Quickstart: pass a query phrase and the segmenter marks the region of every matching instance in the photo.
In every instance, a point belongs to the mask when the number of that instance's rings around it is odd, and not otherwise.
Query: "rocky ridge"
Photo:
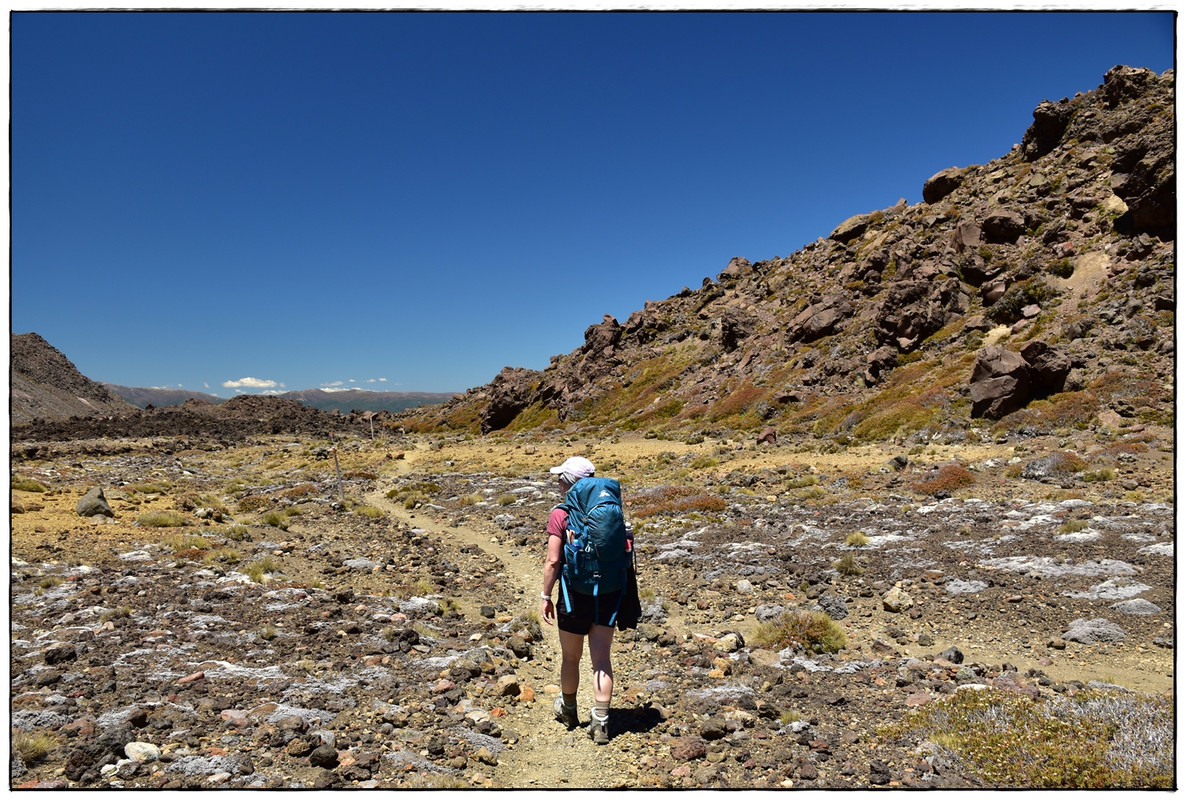
[[[1116,428],[1116,416],[1150,422],[1172,420],[1172,368],[1174,349],[1174,74],[1117,66],[1096,90],[1036,107],[1033,124],[1012,152],[987,164],[947,168],[924,182],[922,202],[858,214],[792,255],[754,263],[735,257],[719,275],[662,301],[649,301],[622,323],[609,316],[586,330],[584,345],[540,371],[512,367],[453,402],[401,418],[417,429],[492,431],[535,428],[650,430],[657,433],[770,428],[785,437],[963,441],[974,428],[1048,431],[1067,425]]]
[[[71,361],[36,333],[11,334],[10,369],[10,421],[14,424],[25,423],[39,417],[69,418],[126,413],[132,411],[134,407],[99,384],[82,375]]]

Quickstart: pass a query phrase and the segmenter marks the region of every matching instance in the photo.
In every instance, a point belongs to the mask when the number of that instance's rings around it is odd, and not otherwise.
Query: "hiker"
[[[565,501],[550,512],[547,527],[547,556],[543,573],[542,616],[548,625],[557,624],[562,654],[561,671],[561,695],[556,698],[553,709],[556,719],[572,729],[579,725],[576,700],[580,676],[580,664],[586,636],[592,669],[594,705],[590,712],[589,735],[597,745],[609,742],[608,720],[613,688],[613,670],[611,662],[611,644],[626,585],[625,572],[633,546],[621,517],[620,490],[616,481],[595,478],[595,467],[587,458],[575,456],[549,471],[557,477]],[[569,492],[580,480],[594,478],[582,486],[594,487],[599,495],[613,495],[617,541],[625,553],[610,555],[606,571],[615,573],[607,582],[607,591],[601,591],[595,586],[591,592],[574,565],[566,565],[566,545],[573,542],[572,527],[580,527],[575,508],[576,498]],[[634,584],[630,583],[633,594],[622,627],[637,627],[637,593]],[[558,583],[561,591],[554,602],[551,594]],[[574,510],[574,519],[570,519],[570,510]]]

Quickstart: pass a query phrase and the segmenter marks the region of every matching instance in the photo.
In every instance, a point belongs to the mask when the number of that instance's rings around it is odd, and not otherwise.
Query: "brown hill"
[[[109,391],[103,386],[82,375],[71,361],[37,333],[11,334],[10,378],[11,382],[11,423],[16,424],[27,422],[35,418],[65,418],[120,414],[136,410],[133,406]]]
[[[1174,334],[1174,74],[1114,67],[1095,91],[1038,105],[1019,146],[991,163],[944,170],[924,182],[922,204],[899,204],[846,219],[830,234],[788,257],[754,263],[736,257],[717,278],[635,311],[623,324],[609,316],[586,330],[585,344],[540,371],[507,367],[491,382],[453,401],[400,417],[411,430],[517,431],[537,429],[646,431],[656,436],[685,436],[716,431],[765,431],[774,436],[823,438],[842,446],[851,441],[967,441],[990,435],[1172,423]]]

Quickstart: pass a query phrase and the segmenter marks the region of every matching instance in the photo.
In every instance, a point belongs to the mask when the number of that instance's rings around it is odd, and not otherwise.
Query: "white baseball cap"
[[[550,469],[550,473],[562,476],[568,484],[573,484],[581,478],[590,477],[595,474],[595,468],[592,462],[583,457],[574,456],[569,458],[561,465]]]

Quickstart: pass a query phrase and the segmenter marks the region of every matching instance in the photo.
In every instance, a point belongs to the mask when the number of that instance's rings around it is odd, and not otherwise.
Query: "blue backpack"
[[[573,539],[564,543],[564,560],[561,573],[561,592],[569,613],[573,610],[569,591],[594,596],[596,614],[599,610],[596,605],[599,595],[625,589],[632,553],[622,510],[620,483],[615,479],[591,477],[581,479],[569,489],[561,506],[568,514],[566,526]],[[621,604],[619,593],[618,604],[608,624],[613,625]]]

